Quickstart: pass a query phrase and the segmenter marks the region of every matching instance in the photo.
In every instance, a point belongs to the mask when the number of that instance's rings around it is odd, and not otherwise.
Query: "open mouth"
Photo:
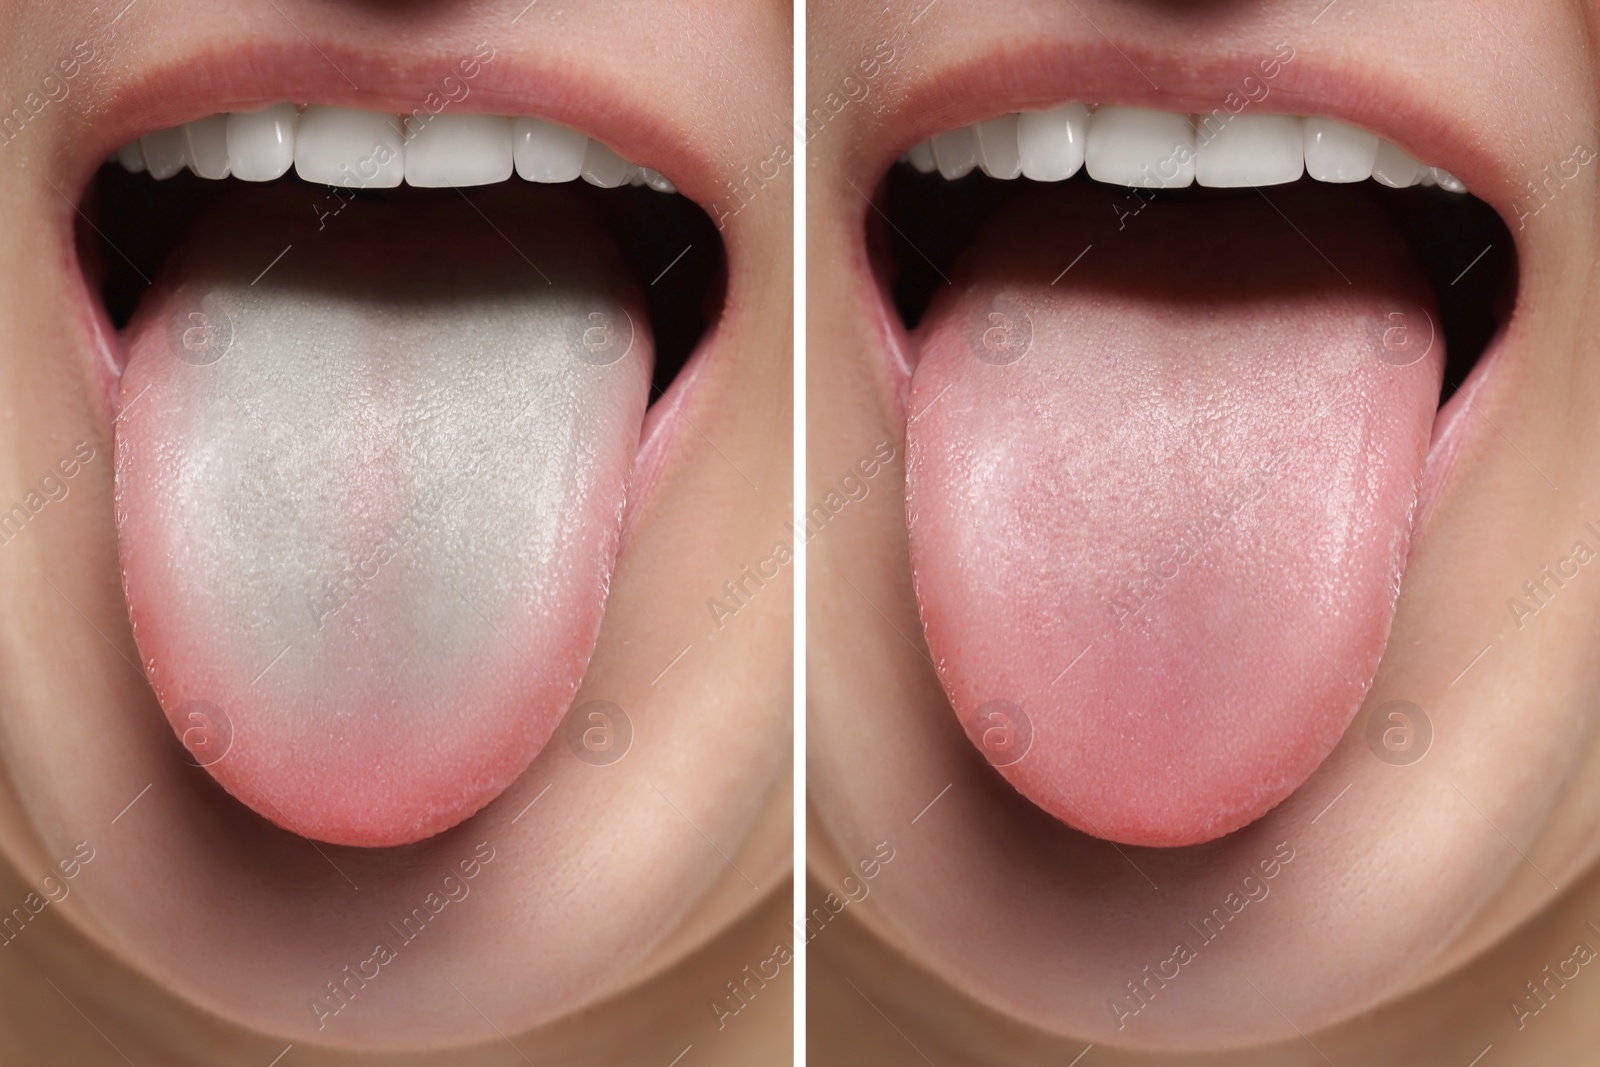
[[[1486,372],[1517,295],[1516,246],[1500,215],[1448,171],[1359,126],[1315,115],[1270,114],[1243,100],[1205,113],[1057,102],[940,133],[908,150],[877,190],[867,236],[885,302],[908,332],[904,352],[885,355],[905,389],[908,524],[914,581],[929,648],[948,698],[975,746],[1030,801],[1077,830],[1126,844],[1182,847],[1245,827],[1291,795],[1327,757],[1361,707],[1385,648],[1414,527],[1425,517],[1460,416]]]
[[[415,1053],[519,1036],[639,987],[712,942],[787,872],[787,573],[723,631],[712,631],[703,598],[766,542],[787,511],[788,174],[733,194],[739,164],[766,155],[765,115],[784,116],[789,42],[766,12],[528,6],[353,8],[280,1],[243,10],[140,3],[78,12],[92,59],[5,148],[15,344],[5,364],[17,500],[73,457],[82,471],[0,551],[14,603],[4,641],[6,728],[7,774],[18,810],[7,854],[30,877],[86,838],[101,857],[75,880],[68,923],[145,976],[111,975],[278,1042],[320,1047]],[[347,185],[300,177],[293,154],[227,157],[228,177],[152,176],[143,139],[219,116],[283,111],[289,103],[297,135],[314,107],[363,113],[346,156],[356,177],[401,160],[399,184]],[[553,169],[526,177],[478,135],[536,121],[555,145],[596,142],[676,188],[597,184]],[[448,134],[443,161],[463,170],[405,180],[412,141],[380,142],[421,110]],[[743,41],[742,62],[771,73],[734,109],[705,24]],[[636,884],[643,869],[650,884],[595,923],[595,886]],[[49,51],[61,26],[40,17],[17,47]],[[747,694],[738,731],[719,731],[722,692]],[[119,159],[135,141],[143,173]]]
[[[649,404],[669,391],[723,310],[724,249],[711,219],[661,172],[632,164],[596,138],[546,120],[420,107],[405,115],[356,107],[280,104],[205,115],[141,133],[98,170],[79,204],[77,246],[103,335],[116,443],[116,522],[123,584],[143,669],[188,757],[262,817],[299,834],[337,844],[379,846],[412,843],[459,823],[500,794],[538,754],[566,712],[593,652],[628,508],[643,491],[642,454],[662,422]]]

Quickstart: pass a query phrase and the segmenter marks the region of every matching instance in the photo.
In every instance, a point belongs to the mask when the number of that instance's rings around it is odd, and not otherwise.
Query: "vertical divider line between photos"
[[[792,383],[793,490],[791,530],[804,509],[807,464],[806,325],[806,229],[807,149],[804,120],[806,93],[806,0],[792,0],[792,115],[793,157],[792,246],[793,324]],[[800,921],[805,912],[807,855],[806,818],[807,721],[806,716],[806,662],[808,546],[799,538],[795,538],[792,680],[793,840],[792,913],[791,931],[804,929]],[[807,981],[808,953],[803,936],[793,936],[793,1062],[798,1067],[807,1063]]]

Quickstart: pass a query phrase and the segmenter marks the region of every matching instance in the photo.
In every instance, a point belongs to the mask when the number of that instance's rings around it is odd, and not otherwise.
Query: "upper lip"
[[[1441,167],[1462,180],[1473,194],[1492,206],[1516,233],[1516,160],[1506,154],[1512,146],[1482,135],[1483,121],[1444,109],[1390,69],[1368,71],[1298,51],[1271,79],[1262,79],[1256,64],[1271,58],[1280,38],[1266,38],[1256,47],[1231,46],[1227,55],[1151,54],[1097,36],[1089,40],[1008,44],[966,55],[946,66],[935,64],[907,71],[881,124],[876,150],[858,160],[865,177],[880,174],[901,152],[933,135],[1010,112],[1037,110],[1068,100],[1134,106],[1179,113],[1202,114],[1222,106],[1229,93],[1238,93],[1247,74],[1267,86],[1267,95],[1246,105],[1248,113],[1310,115],[1339,119],[1376,133],[1428,164]]]

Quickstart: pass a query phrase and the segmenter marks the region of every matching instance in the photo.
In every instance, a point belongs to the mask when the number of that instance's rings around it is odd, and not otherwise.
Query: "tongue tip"
[[[280,819],[264,815],[271,823],[298,836],[329,845],[372,849],[398,847],[417,843],[449,830],[480,810],[481,806],[458,815],[451,813],[412,824],[366,823],[355,821],[344,823],[328,823],[311,828],[287,825]]]
[[[1371,688],[1311,677],[1275,693],[1260,707],[1241,702],[1232,716],[1193,715],[1183,685],[1165,694],[1147,691],[1117,714],[1093,714],[1100,701],[1084,700],[1085,693],[1107,693],[1110,687],[1096,680],[1078,690],[1062,682],[1055,692],[1020,696],[1017,703],[998,699],[974,706],[964,695],[964,678],[959,672],[946,672],[941,680],[970,742],[1025,800],[1074,830],[1127,847],[1176,848],[1205,844],[1244,829],[1270,813],[1301,790],[1348,737]],[[1345,657],[1347,675],[1371,679],[1387,636],[1387,626],[1375,627],[1362,643],[1372,654],[1363,661]],[[1257,729],[1263,712],[1271,728]]]
[[[335,846],[365,848],[387,848],[414,844],[443,832],[465,820],[478,809],[457,816],[453,814],[409,823],[395,823],[387,821],[367,821],[359,819],[329,821],[325,817],[315,825],[298,824],[246,797],[235,797],[278,827],[307,839]]]
[[[1276,808],[1306,782],[1326,755],[1321,744],[1305,752],[1295,769],[1245,779],[1224,773],[1193,777],[1183,773],[1143,775],[1134,783],[1121,771],[1045,750],[997,770],[1030,803],[1069,828],[1105,841],[1138,848],[1184,848],[1207,843],[1241,830]],[[1231,779],[1224,788],[1204,777]]]
[[[1294,791],[1295,784],[1261,789],[1246,800],[1219,806],[1215,797],[1193,795],[1191,791],[1157,789],[1114,796],[1077,800],[1053,785],[1042,786],[1033,774],[1006,767],[1002,772],[1014,788],[1037,807],[1074,830],[1124,847],[1179,848],[1208,843],[1243,829],[1273,809]]]
[[[231,796],[269,822],[300,837],[330,845],[381,849],[412,844],[452,829],[488,806],[516,779],[518,767],[509,768],[464,787],[459,783],[426,782],[400,776],[331,774],[314,770],[289,775],[255,768],[242,760],[230,768],[226,758],[204,768]]]
[[[388,692],[329,708],[325,700],[225,684],[227,670],[214,661],[193,664],[161,626],[162,619],[137,609],[130,600],[130,616],[143,623],[140,646],[154,651],[145,669],[154,694],[183,751],[184,762],[204,770],[229,796],[275,826],[310,840],[336,846],[382,848],[409,845],[453,829],[493,803],[525,773],[555,736],[572,697],[570,688],[505,669],[506,699],[461,694],[444,713],[420,705],[413,708],[402,693]],[[544,670],[551,674],[581,676],[597,625],[575,627],[564,645],[547,645]],[[189,698],[199,690],[210,698]],[[475,728],[460,730],[458,720]]]

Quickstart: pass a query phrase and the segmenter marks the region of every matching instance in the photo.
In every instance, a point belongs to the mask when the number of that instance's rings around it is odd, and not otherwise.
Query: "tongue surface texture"
[[[604,235],[556,190],[526,190],[514,201],[479,200],[483,215],[456,196],[420,203],[348,202],[293,186],[201,220],[150,291],[132,323],[116,433],[118,539],[126,597],[147,676],[190,757],[250,808],[285,828],[330,843],[376,846],[409,843],[455,825],[497,796],[549,741],[583,674],[597,635],[648,390],[652,351],[642,301]]]
[[[1226,198],[1146,201],[1092,187],[1015,203],[990,225],[920,324],[908,419],[908,518],[915,585],[930,649],[951,702],[975,746],[1032,802],[1078,830],[1127,844],[1172,847],[1211,840],[1253,821],[1297,789],[1329,753],[1360,706],[1388,637],[1445,357],[1429,288],[1410,254],[1368,202],[1298,188]]]

